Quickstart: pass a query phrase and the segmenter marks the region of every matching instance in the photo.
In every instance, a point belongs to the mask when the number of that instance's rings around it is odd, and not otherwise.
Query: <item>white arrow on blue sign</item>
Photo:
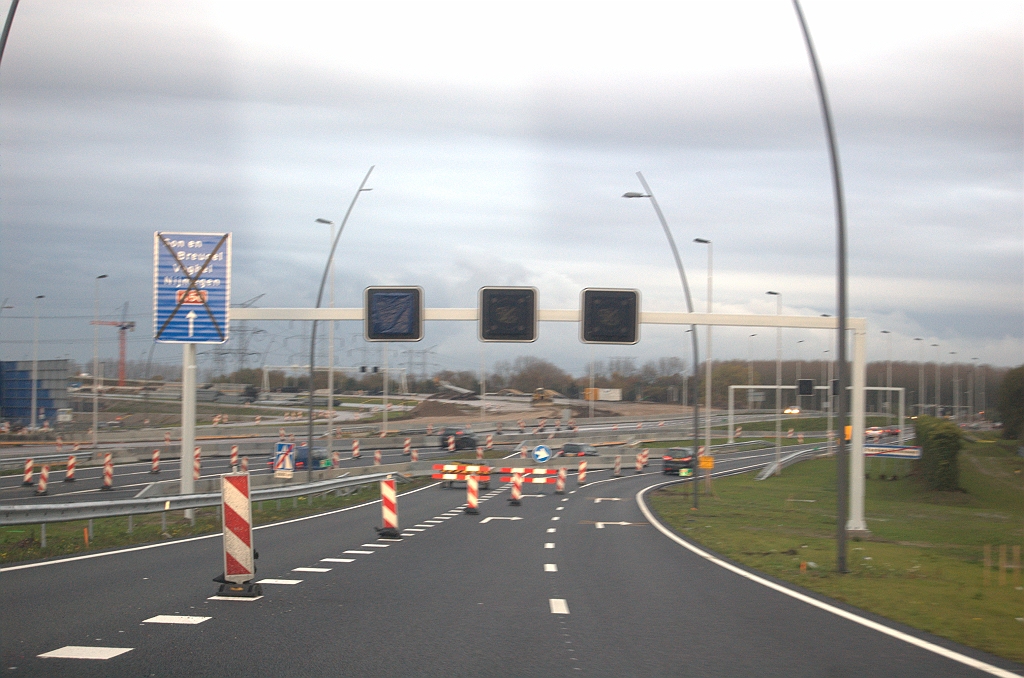
[[[176,343],[225,343],[228,339],[231,260],[231,233],[176,233],[156,232],[154,236],[154,339],[159,342]]]
[[[552,457],[550,448],[544,445],[538,445],[533,449],[532,456],[535,461],[539,463],[543,463],[549,460]]]

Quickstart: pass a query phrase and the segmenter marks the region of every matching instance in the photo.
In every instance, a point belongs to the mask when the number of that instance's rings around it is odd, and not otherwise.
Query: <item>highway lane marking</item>
[[[504,520],[513,521],[522,520],[523,518],[516,516],[509,517],[505,516],[494,516],[485,518],[480,521],[481,524],[485,524],[491,521],[496,520]]]
[[[552,598],[549,600],[550,612],[553,614],[570,614],[566,599]]]
[[[71,646],[69,645],[37,656],[41,658],[97,659],[104,660],[112,658],[131,651],[135,648],[100,647],[92,646]]]
[[[754,574],[719,558],[678,536],[658,520],[645,504],[644,495],[650,491],[678,481],[670,481],[652,485],[639,491],[634,497],[641,511],[653,526],[673,541],[706,560],[751,581],[834,615],[938,655],[1001,678],[1020,678],[1019,674],[998,667],[916,637],[798,592]],[[724,473],[737,473],[736,468]]]
[[[320,562],[343,563],[348,563],[355,562],[355,559],[347,558],[322,558]]]
[[[400,542],[403,540],[391,538],[386,538],[380,537],[382,538],[378,538],[378,541],[389,542]],[[374,545],[376,546],[380,546],[382,545],[377,544]],[[383,545],[385,547],[388,545]]]
[[[552,521],[556,521],[560,520],[560,518],[559,516],[555,516],[551,518]]]
[[[416,524],[416,527],[424,529],[431,528],[435,526],[434,524],[429,524],[419,523],[421,524]]]
[[[323,573],[330,572],[331,568],[302,567],[297,567],[292,569],[293,572],[300,572]]]
[[[443,515],[435,517],[440,520],[450,520],[451,518],[451,516]]]
[[[364,547],[379,548],[386,548],[390,545],[388,544],[370,543],[366,543],[361,545]]]
[[[607,525],[627,526],[640,525],[647,525],[647,523],[618,522],[617,522],[595,522],[596,529],[603,529]],[[591,521],[581,521],[581,524],[585,524]]]
[[[212,618],[213,617],[199,616],[175,615],[158,615],[142,621],[145,623],[175,624],[194,625],[199,624]]]
[[[557,564],[551,563],[545,563],[544,566],[544,572],[558,572]]]
[[[568,498],[563,498],[562,497],[561,502],[567,502],[568,500]]]
[[[375,553],[374,551],[358,550],[347,550],[342,553],[346,554],[367,555]]]
[[[16,565],[5,567],[0,567],[0,573],[46,566],[128,553],[176,545],[213,538],[222,538],[222,532],[216,532],[210,534],[170,541],[149,544],[106,552],[73,556],[66,558]],[[365,503],[333,510],[326,512],[253,527],[253,531],[283,526],[298,522],[331,516],[340,513],[359,509],[381,503],[378,499]],[[440,484],[435,483],[402,493],[398,496],[405,496],[436,487]]]
[[[552,542],[548,542],[544,544],[544,548],[547,549],[554,549],[556,544]]]
[[[406,528],[407,533],[408,532],[412,532],[416,533],[425,531],[425,529],[411,528]]]
[[[554,533],[556,532],[556,528],[549,528],[545,531],[548,533]]]
[[[564,510],[564,507],[556,507],[555,510],[558,511]]]
[[[607,502],[608,501],[620,501],[620,498],[616,497],[610,498],[600,497],[596,497],[598,498],[593,498],[595,504],[601,503],[603,501]]]
[[[434,525],[442,524],[442,520],[425,520],[424,523]]]
[[[256,582],[256,583],[261,584],[286,585],[296,585],[302,582],[304,580],[278,579],[271,578],[267,579],[263,579]]]
[[[252,597],[243,597],[223,596],[219,596],[215,595],[207,598],[207,600],[232,601],[247,602],[251,602],[263,598],[263,595]]]
[[[415,536],[415,534],[411,532],[403,532],[402,531],[401,536],[408,537]]]

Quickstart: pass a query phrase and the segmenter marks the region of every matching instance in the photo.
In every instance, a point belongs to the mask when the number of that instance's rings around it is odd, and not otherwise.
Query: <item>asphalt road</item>
[[[582,488],[571,479],[566,496],[556,496],[549,485],[530,488],[520,507],[509,506],[507,486],[483,493],[480,516],[463,514],[464,491],[428,487],[399,497],[400,542],[377,540],[373,527],[381,523],[378,503],[257,529],[258,579],[295,580],[293,584],[264,584],[264,598],[250,602],[208,600],[217,590],[211,579],[222,571],[220,536],[181,541],[104,556],[2,570],[3,610],[0,628],[3,673],[14,676],[579,676],[953,676],[986,675],[975,669],[795,599],[724,568],[676,543],[651,525],[636,502],[639,490],[671,479],[654,472],[611,479],[609,472],[596,472]],[[110,659],[41,658],[37,656],[68,646],[131,648]],[[911,636],[1020,673],[1024,668],[903,627]],[[196,625],[146,622],[159,614],[206,617]],[[721,470],[764,463],[771,452],[720,462]]]

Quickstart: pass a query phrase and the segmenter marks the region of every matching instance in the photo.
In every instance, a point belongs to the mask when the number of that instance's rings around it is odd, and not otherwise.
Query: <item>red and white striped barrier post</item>
[[[657,426],[660,427],[664,427],[665,423],[664,421],[660,421]]]
[[[71,455],[68,459],[65,472],[64,482],[74,482],[75,469],[77,461],[76,455]]]
[[[739,438],[742,433],[742,426],[737,426],[735,429],[734,437]]]
[[[527,456],[527,448],[525,444],[525,442],[523,442],[520,447],[520,457],[522,458],[526,458]]]
[[[433,428],[432,424],[428,423],[426,429],[426,431],[427,435],[431,435],[433,432]]]
[[[519,473],[514,473],[512,479],[512,487],[509,501],[510,505],[517,506],[521,505],[522,489],[522,475]]]
[[[613,431],[617,431],[618,430],[618,426],[617,424],[613,424],[612,429]]]
[[[49,475],[49,465],[44,464],[41,469],[39,480],[35,495],[40,496],[49,494],[47,490]]]
[[[260,415],[256,415],[254,419],[254,423],[256,424],[260,424],[261,422],[261,417]]]
[[[464,511],[468,514],[478,514],[478,481],[476,475],[471,475],[467,477],[467,502]]]
[[[613,476],[617,477],[621,476],[621,455],[617,455],[615,458],[614,467],[614,471]]]
[[[63,442],[62,437],[58,436],[56,439],[56,451],[58,454],[62,452]]]
[[[238,445],[232,445],[230,452],[230,465],[233,470],[237,470],[238,462],[239,464],[238,457],[239,459],[238,450]]]
[[[638,422],[636,426],[636,428],[637,430],[641,430],[643,426],[643,422]]]
[[[493,436],[490,434],[488,434],[486,440],[486,449],[488,450],[492,450],[493,448]]]
[[[169,432],[165,432],[164,437],[165,445],[170,445],[171,440],[171,436]]]
[[[635,462],[635,473],[642,473],[644,466],[643,462],[642,453],[637,452]]]
[[[30,458],[25,461],[24,467],[23,486],[32,486],[35,484],[33,480],[34,470],[34,464],[33,459]]]
[[[649,463],[649,449],[643,449],[641,453],[641,458],[643,466],[646,467]]]
[[[565,494],[565,489],[567,476],[567,472],[565,467],[559,468],[556,480],[555,494]]]
[[[793,438],[794,436],[794,430],[793,428],[789,428],[787,434],[787,438]]]
[[[335,449],[332,453],[332,466],[336,468],[340,465],[341,458],[340,453]]]
[[[415,462],[419,461],[419,457],[418,450],[414,448],[411,452],[411,461]]]
[[[478,446],[476,449],[476,456],[477,460],[481,460],[485,457],[484,456],[483,448]]]
[[[113,484],[113,467],[112,454],[107,452],[104,456],[103,475],[103,485],[100,489],[106,491],[112,490]]]
[[[453,452],[456,450],[455,437],[450,435],[448,438],[448,451]]]
[[[247,456],[243,456],[240,461],[240,473],[248,473],[249,467],[248,458]]]
[[[194,450],[193,463],[193,480],[199,480],[201,475],[201,446],[196,446]]]
[[[223,582],[218,592],[219,596],[256,598],[262,594],[261,585],[251,583],[255,574],[250,487],[248,473],[230,473],[221,476],[223,526],[224,576],[217,580]]]
[[[289,434],[289,442],[295,443],[295,434]]]
[[[353,440],[352,447],[352,458],[355,459],[360,458],[361,454],[360,453],[360,445],[358,440]]]
[[[587,470],[587,461],[580,461],[578,469],[578,484],[581,485],[585,484],[586,480]]]
[[[150,472],[152,474],[156,474],[160,473],[160,453],[159,449],[154,449],[152,453],[151,469]]]
[[[798,443],[802,444],[804,441],[804,434],[802,433],[798,433],[797,435]]]
[[[279,440],[283,442],[285,439],[286,434],[284,428],[279,428]]]
[[[385,538],[399,539],[396,487],[396,482],[393,478],[390,477],[380,482],[380,490],[382,509],[382,515],[383,527],[377,529],[378,535]]]
[[[381,465],[382,461],[382,451],[377,449],[374,453],[374,465]]]
[[[404,442],[403,449],[403,455],[408,456],[411,452],[411,438],[406,438]]]

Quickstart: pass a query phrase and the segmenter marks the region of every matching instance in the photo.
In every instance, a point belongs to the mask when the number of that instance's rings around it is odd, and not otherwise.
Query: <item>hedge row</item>
[[[931,489],[949,491],[959,490],[959,477],[958,454],[962,446],[960,429],[954,422],[934,417],[922,416],[915,421],[916,435],[916,444],[922,448],[922,457],[917,466],[918,473],[925,479]]]

